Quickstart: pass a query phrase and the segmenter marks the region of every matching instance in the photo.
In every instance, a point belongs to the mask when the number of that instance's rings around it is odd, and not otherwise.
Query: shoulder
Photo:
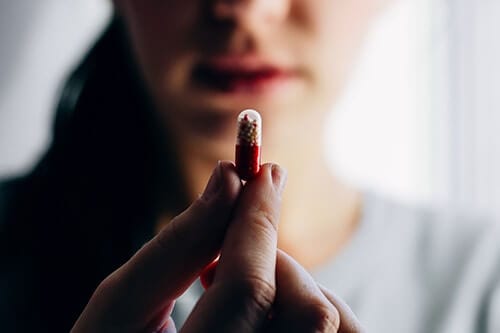
[[[383,195],[372,193],[368,193],[365,197],[366,210],[368,215],[367,218],[370,223],[377,223],[385,229],[395,229],[413,231],[412,235],[418,237],[423,241],[425,240],[429,245],[434,244],[444,246],[459,243],[460,246],[470,246],[484,237],[500,237],[500,221],[483,213],[467,210],[460,207],[453,207],[441,205],[421,204],[414,204],[402,202]]]
[[[404,203],[373,192],[365,192],[363,214],[360,226],[350,245],[332,266],[328,267],[318,276],[347,300],[364,323],[373,330],[407,332],[457,332],[472,331],[479,325],[496,325],[487,317],[498,312],[500,280],[500,240],[499,225],[494,219],[459,209]],[[392,320],[380,319],[387,317],[387,313],[392,313]]]
[[[482,275],[484,279],[483,284],[490,282],[485,279],[496,279],[500,273],[500,221],[490,216],[461,208],[427,205],[419,205],[404,203],[376,194],[368,194],[367,199],[367,207],[371,217],[367,216],[367,220],[375,220],[367,223],[376,223],[383,229],[388,241],[391,245],[390,251],[403,251],[407,260],[418,266],[421,274],[432,283],[440,284],[454,279],[458,274],[465,278],[468,274],[473,281]]]

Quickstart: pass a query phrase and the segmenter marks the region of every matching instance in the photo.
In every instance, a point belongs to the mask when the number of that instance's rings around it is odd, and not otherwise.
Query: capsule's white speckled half
[[[252,109],[248,109],[241,112],[238,117],[238,129],[237,144],[246,145],[256,145],[261,146],[262,140],[262,119],[259,113],[255,110]]]

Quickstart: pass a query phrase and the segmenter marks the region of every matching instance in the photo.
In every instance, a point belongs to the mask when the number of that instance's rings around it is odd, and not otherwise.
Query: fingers
[[[277,165],[266,164],[262,167],[262,171],[259,177],[253,181],[247,183],[236,208],[233,220],[229,226],[222,250],[214,282],[215,284],[248,279],[251,274],[268,282],[274,284],[277,242],[277,231],[281,205],[281,195],[286,179],[286,172]]]
[[[349,306],[327,289],[317,284],[309,273],[291,257],[279,249],[277,259],[276,277],[277,281],[277,292],[274,311],[274,317],[271,321],[268,331],[273,333],[278,332],[328,332],[351,333],[362,333],[364,330]]]
[[[254,332],[265,322],[275,296],[275,276],[277,241],[277,228],[281,203],[281,195],[286,177],[285,171],[276,165],[265,164],[262,168],[258,176],[246,184],[238,200],[231,223],[227,231],[213,283],[200,300],[183,328],[183,332]]]
[[[330,291],[323,286],[319,285],[320,289],[327,299],[335,306],[339,313],[340,317],[340,327],[339,332],[344,333],[361,333],[365,331],[348,305],[342,300]]]
[[[323,286],[319,284],[317,284],[320,290],[326,298],[337,309],[340,319],[340,325],[338,331],[344,333],[360,333],[365,332],[365,330],[360,323],[350,308],[345,302]],[[207,266],[200,277],[203,285],[207,290],[212,285],[218,261],[215,261],[208,266]],[[277,272],[280,282],[283,275],[283,262],[286,266],[288,261],[292,260],[281,258],[287,254],[279,253],[277,263],[279,267]],[[274,310],[274,318],[267,330],[270,332],[279,332],[278,323],[282,318],[278,318],[278,314]],[[283,283],[279,282],[277,288],[279,288],[278,293],[279,295],[283,294],[279,291],[282,287],[286,287],[287,282]],[[280,310],[279,317],[291,312]],[[294,301],[289,304],[285,304],[285,306],[294,306],[298,302]],[[295,263],[290,263],[289,261],[288,265],[298,265]],[[280,295],[278,299],[284,299]],[[286,323],[288,319],[284,318],[285,323]],[[294,291],[296,289],[292,288],[290,290]],[[311,280],[308,276],[307,280]],[[302,288],[302,284],[298,285]],[[283,292],[287,292],[286,288]],[[278,304],[274,304],[275,307]]]
[[[339,313],[333,304],[326,298],[309,273],[292,258],[282,251],[278,251],[276,272],[277,286],[277,292],[271,320],[265,332],[295,332],[299,333],[316,332],[339,332],[341,318]]]
[[[119,325],[141,325],[149,320],[163,317],[158,315],[158,309],[166,309],[195,279],[201,270],[215,258],[219,252],[230,217],[242,186],[233,164],[229,162],[221,162],[214,171],[204,194],[183,213],[174,219],[153,239],[144,246],[123,266],[107,278],[96,291],[82,317],[95,317],[118,318],[123,322]],[[164,323],[158,321],[158,326]],[[162,319],[167,321],[168,317]]]

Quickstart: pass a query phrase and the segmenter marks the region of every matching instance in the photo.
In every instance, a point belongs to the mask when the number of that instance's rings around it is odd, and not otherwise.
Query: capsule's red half
[[[261,160],[262,123],[261,116],[256,110],[244,110],[239,114],[237,123],[238,129],[235,160],[237,172],[242,180],[249,180],[255,177],[260,170]]]

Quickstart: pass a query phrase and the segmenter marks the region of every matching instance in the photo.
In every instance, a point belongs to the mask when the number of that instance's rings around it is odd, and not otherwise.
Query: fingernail
[[[222,162],[218,161],[217,164],[216,168],[214,169],[206,187],[201,197],[205,200],[209,200],[217,193],[219,188],[220,188],[222,176],[221,163]]]
[[[281,195],[284,189],[286,182],[287,177],[287,173],[285,169],[281,168],[278,164],[274,164],[271,169],[273,184],[275,188],[279,195]]]

